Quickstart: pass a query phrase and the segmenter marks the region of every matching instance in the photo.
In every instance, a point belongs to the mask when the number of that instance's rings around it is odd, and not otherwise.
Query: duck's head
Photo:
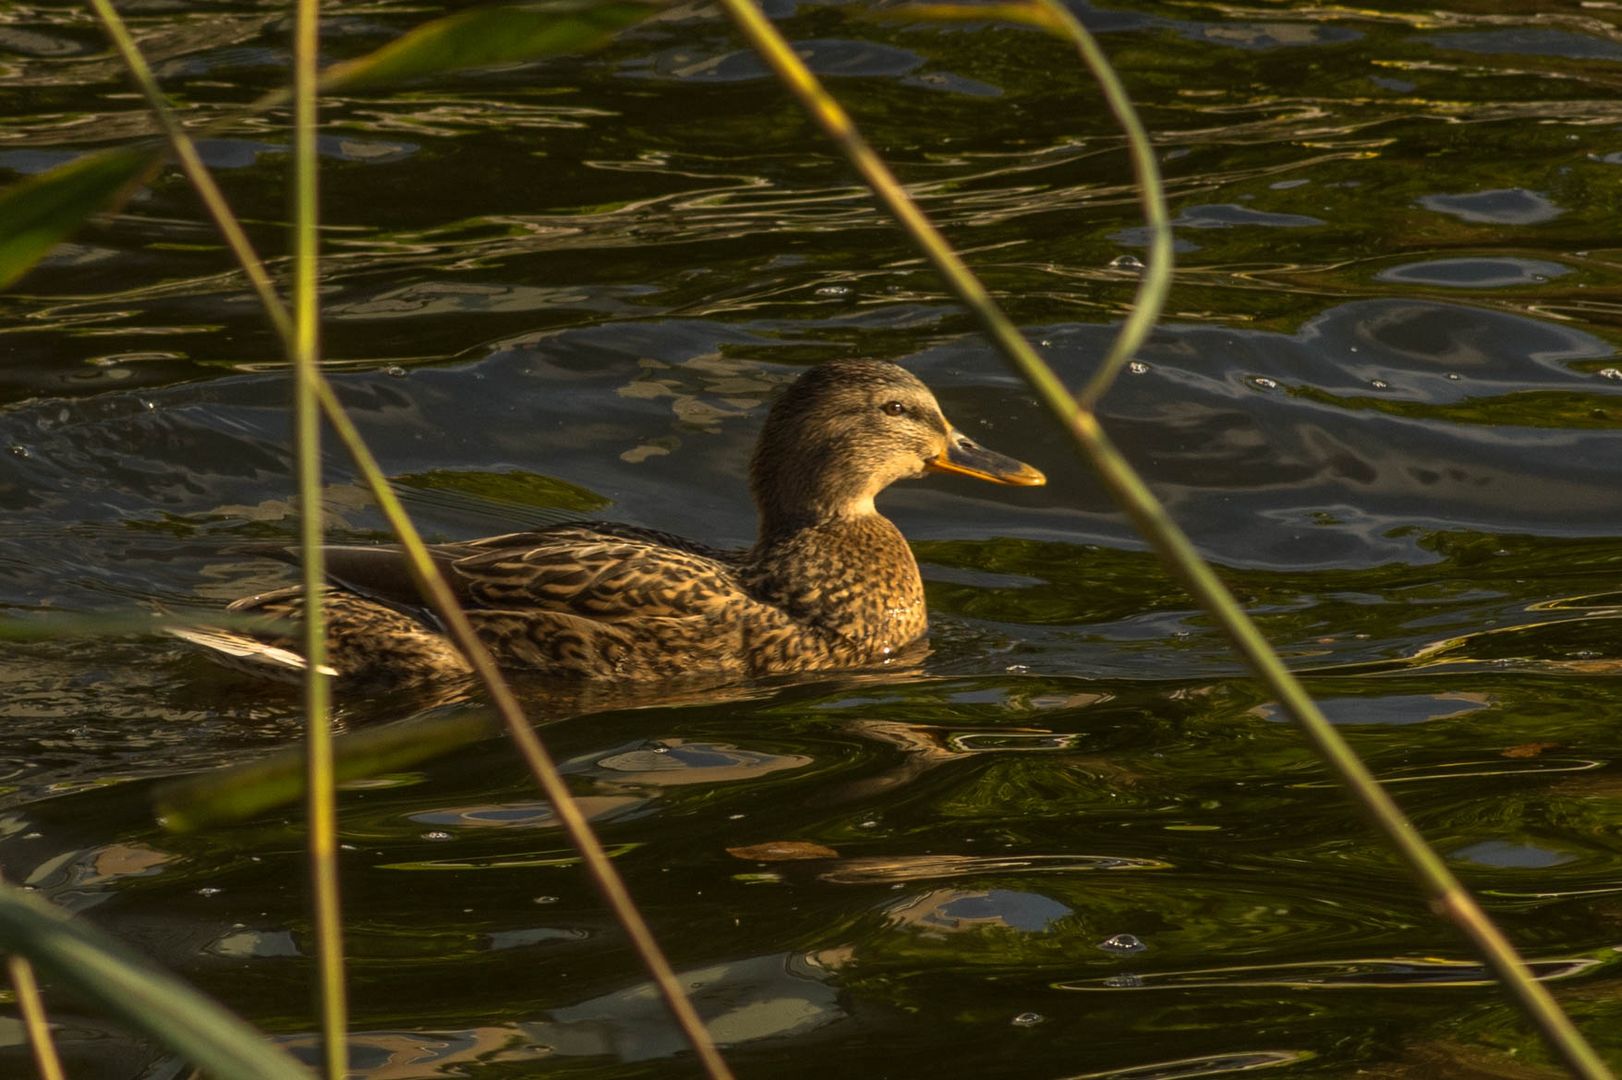
[[[792,527],[806,522],[873,513],[873,497],[893,482],[935,471],[953,472],[1003,484],[1033,486],[1045,483],[1044,474],[1028,465],[979,446],[947,422],[933,394],[920,380],[894,363],[868,360],[842,360],[822,364],[803,373],[772,406],[755,450],[750,479],[764,528]]]

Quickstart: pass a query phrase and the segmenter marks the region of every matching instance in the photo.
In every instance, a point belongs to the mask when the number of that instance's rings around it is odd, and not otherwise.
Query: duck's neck
[[[760,536],[750,555],[752,585],[760,598],[787,610],[792,617],[847,640],[863,660],[878,660],[921,636],[927,626],[923,589],[915,558],[901,533],[891,522],[872,509],[870,503],[860,511],[813,519],[763,518]]]

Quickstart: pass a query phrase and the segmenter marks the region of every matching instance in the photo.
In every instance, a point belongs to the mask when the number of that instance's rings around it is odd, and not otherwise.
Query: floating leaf
[[[330,67],[322,77],[323,90],[350,90],[459,70],[530,61],[539,58],[588,50],[606,43],[621,30],[648,17],[660,8],[644,3],[559,0],[547,2],[477,8],[429,22],[368,55]]]
[[[260,1033],[175,977],[157,970],[114,939],[20,889],[0,885],[0,950],[27,956],[39,972],[108,1015],[163,1043],[209,1074],[220,1077],[252,1077],[256,1080],[310,1080],[312,1075]]]
[[[0,193],[0,289],[16,281],[51,250],[95,214],[121,202],[150,176],[163,158],[164,151],[154,143],[95,152],[25,179]]]
[[[1504,749],[1500,753],[1503,758],[1530,758],[1539,757],[1546,750],[1559,748],[1561,744],[1554,742],[1532,742]]]
[[[806,841],[772,841],[759,844],[727,848],[728,853],[738,858],[754,861],[771,862],[839,858],[838,852],[826,846]]]

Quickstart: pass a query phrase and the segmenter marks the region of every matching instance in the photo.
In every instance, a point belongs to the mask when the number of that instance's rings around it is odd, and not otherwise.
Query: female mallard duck
[[[719,550],[653,530],[611,523],[583,523],[434,546],[433,555],[484,642],[501,665],[561,676],[647,680],[691,674],[747,676],[867,665],[881,660],[923,635],[927,623],[922,583],[912,553],[898,529],[875,510],[874,497],[891,483],[939,469],[1012,485],[1041,485],[1046,477],[1026,464],[982,448],[949,425],[928,387],[894,363],[846,359],[810,368],[771,408],[752,459],[751,486],[760,521],[757,542],[744,552]],[[427,612],[396,547],[328,546],[330,663],[340,677],[360,681],[413,681],[468,673],[468,665]],[[261,675],[295,676],[304,664],[285,637],[199,629],[180,634]],[[295,587],[237,600],[228,610],[288,620],[299,616],[303,593]]]

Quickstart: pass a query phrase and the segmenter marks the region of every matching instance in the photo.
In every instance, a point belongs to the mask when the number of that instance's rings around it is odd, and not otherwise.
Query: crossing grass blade
[[[321,76],[322,89],[328,92],[367,89],[459,70],[518,63],[600,47],[624,29],[661,10],[658,5],[608,0],[557,0],[549,3],[514,4],[475,8],[427,23],[364,57],[334,65]]]
[[[154,808],[163,826],[178,833],[234,823],[298,801],[306,794],[307,754],[303,747],[293,747],[250,762],[213,770],[159,785],[153,793]],[[339,783],[407,768],[501,733],[500,721],[485,711],[442,715],[426,715],[347,734],[334,739],[334,780]]]
[[[42,976],[134,1030],[153,1037],[210,1075],[268,1080],[310,1080],[310,1073],[259,1033],[183,982],[154,968],[116,940],[21,889],[0,884],[0,949],[26,957]]]
[[[58,245],[98,212],[116,208],[155,173],[165,156],[161,144],[147,143],[94,152],[23,180],[0,192],[0,289],[13,284]]]

